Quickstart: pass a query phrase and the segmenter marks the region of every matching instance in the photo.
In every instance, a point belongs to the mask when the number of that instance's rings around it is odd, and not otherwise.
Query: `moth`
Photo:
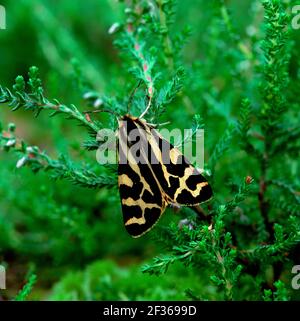
[[[168,205],[179,205],[194,206],[207,201],[212,198],[212,190],[207,180],[201,174],[183,155],[178,149],[160,135],[153,125],[149,124],[141,118],[127,114],[118,120],[119,124],[118,135],[118,182],[124,223],[125,227],[130,235],[135,238],[142,236],[150,230],[156,224]]]

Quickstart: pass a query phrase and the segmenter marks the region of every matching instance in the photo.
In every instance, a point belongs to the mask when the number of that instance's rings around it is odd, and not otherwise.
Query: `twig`
[[[136,92],[140,86],[142,82],[142,81],[141,79],[132,91],[129,98],[127,106],[127,113],[129,113],[129,109],[131,105],[133,98]]]

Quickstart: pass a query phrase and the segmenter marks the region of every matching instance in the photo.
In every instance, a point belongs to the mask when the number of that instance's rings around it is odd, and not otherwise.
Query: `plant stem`
[[[233,286],[226,276],[226,271],[227,273],[224,263],[224,259],[221,255],[219,251],[217,251],[216,254],[217,260],[220,265],[221,265],[222,269],[222,273],[223,279],[225,283],[225,300],[229,300],[231,301],[233,300],[233,296],[232,291]]]
[[[64,113],[69,115],[70,117],[79,121],[86,126],[90,128],[95,132],[97,133],[100,129],[90,118],[85,116],[73,105],[72,104],[72,108],[69,107],[65,105],[59,103],[55,104],[48,101],[44,103],[39,103],[35,101],[27,100],[25,101],[28,103],[33,103],[39,108],[47,110],[51,110],[57,113]]]
[[[159,16],[161,27],[161,33],[163,37],[164,48],[166,64],[167,64],[171,72],[173,72],[174,68],[174,64],[173,51],[172,42],[169,35],[169,30],[166,19],[166,16],[163,10],[163,0],[158,0]]]

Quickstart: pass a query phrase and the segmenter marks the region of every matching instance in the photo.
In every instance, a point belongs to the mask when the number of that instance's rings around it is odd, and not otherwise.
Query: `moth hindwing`
[[[167,205],[172,204],[187,205],[191,206],[199,204],[208,200],[212,197],[212,190],[206,179],[190,163],[181,153],[181,152],[166,140],[151,126],[144,121],[138,118],[126,115],[119,120],[119,147],[118,182],[121,200],[122,209],[125,226],[130,235],[134,237],[140,237],[151,229],[157,222],[164,211]]]

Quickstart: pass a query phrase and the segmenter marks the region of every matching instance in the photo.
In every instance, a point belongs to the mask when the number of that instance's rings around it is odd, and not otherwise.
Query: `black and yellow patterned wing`
[[[154,129],[150,128],[152,130],[146,130],[147,136],[152,153],[152,159],[151,166],[157,178],[162,189],[169,199],[169,203],[173,203],[181,205],[187,205],[191,206],[200,204],[209,200],[212,198],[212,189],[205,177],[184,157],[180,151],[166,140]]]
[[[131,236],[138,237],[144,234],[152,228],[159,219],[165,209],[167,204],[164,198],[159,185],[145,155],[144,162],[139,163],[134,155],[128,150],[132,146],[128,140],[128,131],[130,131],[121,119],[119,127],[119,154],[118,177],[118,182],[124,222],[125,227]],[[126,125],[131,126],[127,121]]]
[[[144,234],[152,228],[159,219],[168,204],[192,205],[196,205],[209,200],[212,196],[212,190],[206,179],[188,161],[178,150],[163,138],[159,134],[156,130],[140,119],[126,115],[121,120],[119,126],[119,164],[118,168],[119,186],[124,222],[127,231],[134,237],[138,237]],[[134,143],[128,138],[133,130],[139,130],[139,150],[135,153],[131,152],[131,148]]]

